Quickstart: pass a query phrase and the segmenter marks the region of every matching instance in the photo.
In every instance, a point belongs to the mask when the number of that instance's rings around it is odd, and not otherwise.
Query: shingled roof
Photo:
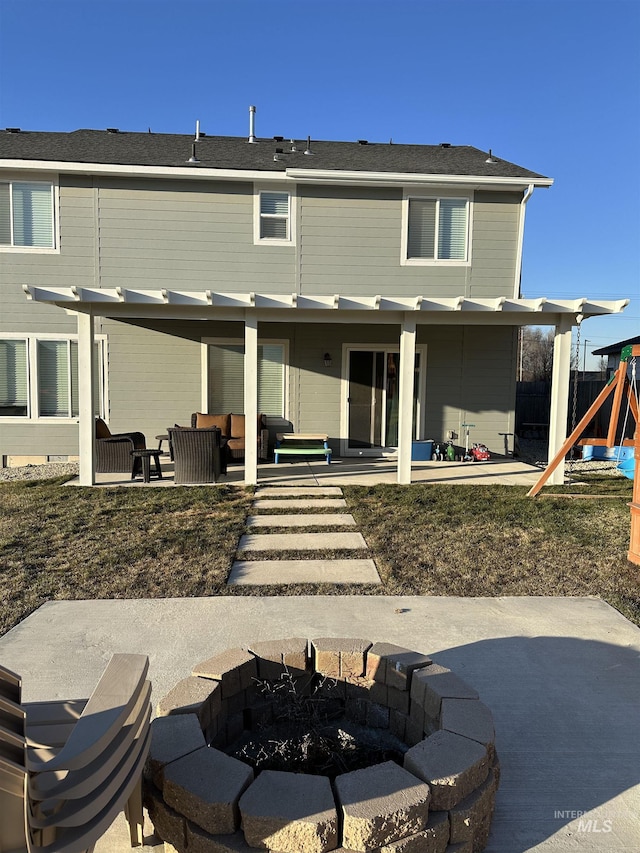
[[[488,153],[467,145],[414,145],[385,143],[341,142],[313,140],[310,145],[314,155],[305,155],[306,140],[298,140],[293,153],[291,141],[261,137],[258,144],[249,144],[246,137],[202,136],[195,146],[198,164],[188,164],[194,142],[193,135],[183,135],[97,130],[77,130],[69,133],[8,130],[0,131],[0,159],[117,165],[132,166],[184,167],[283,172],[289,169],[330,170],[356,172],[470,176],[503,178],[544,179],[544,176],[494,156],[490,163]],[[280,159],[274,160],[275,149],[281,149]]]

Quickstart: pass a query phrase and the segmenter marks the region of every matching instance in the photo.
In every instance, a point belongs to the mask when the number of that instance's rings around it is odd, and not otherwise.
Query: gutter
[[[514,287],[513,296],[515,300],[520,297],[521,289],[521,279],[523,250],[524,230],[526,205],[533,194],[536,184],[530,183],[524,193],[520,205],[520,210],[517,243],[517,252],[514,279]]]

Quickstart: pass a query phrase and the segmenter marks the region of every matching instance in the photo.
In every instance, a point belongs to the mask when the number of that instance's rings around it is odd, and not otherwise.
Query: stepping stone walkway
[[[256,512],[247,519],[249,529],[272,528],[280,529],[310,527],[355,527],[353,516],[347,513],[318,513],[319,509],[345,509],[346,503],[339,487],[265,487],[256,490],[253,508]],[[281,585],[295,583],[377,584],[381,582],[373,559],[334,559],[323,554],[322,558],[279,559],[263,558],[250,560],[236,559],[227,580],[228,585]],[[358,532],[299,532],[286,533],[249,533],[241,536],[237,553],[249,552],[258,555],[275,551],[290,551],[307,553],[333,551],[360,551],[368,548],[365,538]],[[275,509],[291,509],[290,513],[269,513]]]

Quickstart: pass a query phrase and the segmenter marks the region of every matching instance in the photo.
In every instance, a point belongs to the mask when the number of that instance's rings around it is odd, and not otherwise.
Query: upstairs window
[[[407,203],[406,246],[405,261],[426,262],[450,261],[465,263],[468,259],[468,245],[469,201],[463,198],[408,198]]]
[[[287,189],[279,187],[273,189],[263,185],[255,188],[254,195],[254,244],[259,245],[293,245],[295,241],[295,195]]]
[[[289,207],[289,194],[285,192],[260,192],[260,239],[266,239],[289,240],[289,222],[290,218]]]
[[[9,182],[0,182],[0,247],[23,248],[55,248],[54,215],[54,189],[51,182],[31,182],[11,181]]]

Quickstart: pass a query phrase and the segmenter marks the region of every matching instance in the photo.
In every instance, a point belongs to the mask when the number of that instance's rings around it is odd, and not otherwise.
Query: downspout
[[[520,205],[520,212],[518,232],[517,254],[514,281],[514,298],[517,299],[520,297],[523,246],[525,215],[525,207],[534,192],[535,186],[532,182],[527,188],[523,195]]]

